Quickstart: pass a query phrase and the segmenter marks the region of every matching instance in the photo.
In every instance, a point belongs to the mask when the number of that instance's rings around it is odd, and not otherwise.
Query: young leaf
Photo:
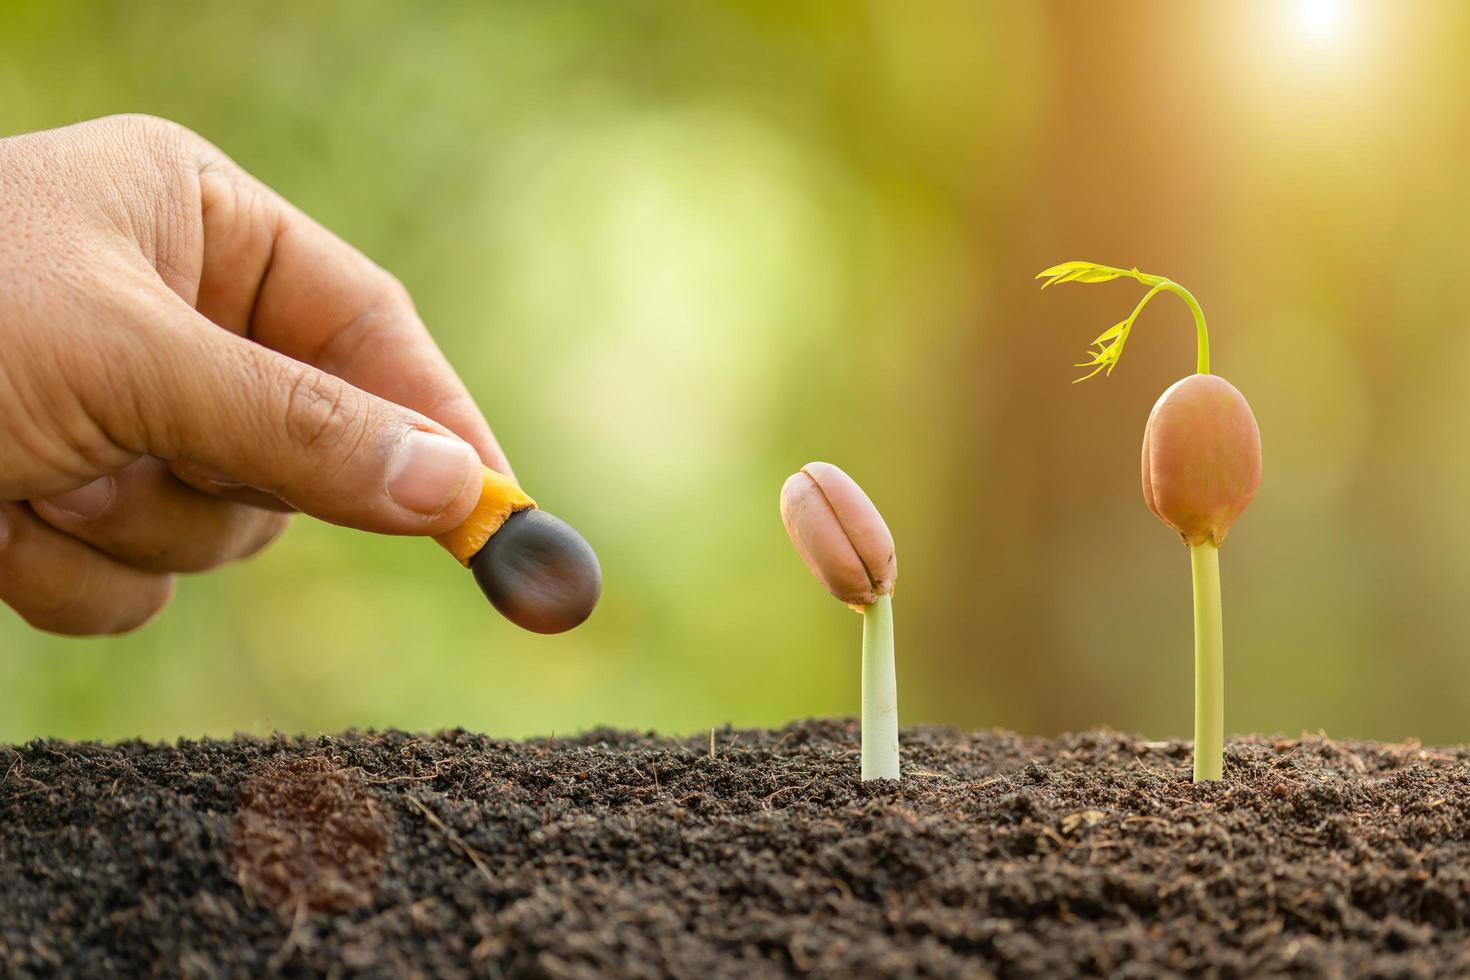
[[[1050,267],[1037,275],[1037,279],[1046,279],[1041,288],[1059,283],[1068,282],[1091,283],[1108,281],[1122,277],[1129,277],[1151,287],[1128,318],[1105,331],[1095,339],[1087,353],[1091,360],[1074,365],[1083,368],[1092,368],[1091,372],[1075,380],[1074,383],[1089,379],[1101,371],[1109,375],[1118,362],[1132,326],[1148,302],[1161,290],[1182,292],[1182,288],[1161,277],[1141,273],[1137,268],[1123,269],[1082,261],[1071,261]]]
[[[1092,377],[1099,372],[1105,371],[1108,376],[1119,360],[1137,311],[1134,316],[1112,327],[1093,342],[1097,349],[1087,351],[1093,359],[1073,366],[1094,369],[1088,374],[1073,381],[1074,384]]]
[[[1092,283],[1109,281],[1124,276],[1134,275],[1134,272],[1083,261],[1071,261],[1051,267],[1038,274],[1035,278],[1048,280],[1042,285],[1043,289],[1051,285],[1064,282]]]

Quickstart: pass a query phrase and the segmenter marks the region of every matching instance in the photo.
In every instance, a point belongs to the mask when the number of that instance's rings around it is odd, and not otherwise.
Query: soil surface
[[[0,973],[19,976],[202,976],[317,975],[714,978],[815,977],[1470,976],[1470,750],[1296,739],[1231,741],[1223,783],[1191,785],[1188,747],[1103,731],[1050,740],[927,729],[905,732],[902,783],[860,783],[855,725],[814,721],[774,732],[729,731],[677,740],[608,731],[517,744],[461,732],[106,745],[41,742],[0,750]]]

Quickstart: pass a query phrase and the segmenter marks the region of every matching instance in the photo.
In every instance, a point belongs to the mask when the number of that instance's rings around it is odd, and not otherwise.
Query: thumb
[[[144,436],[138,451],[185,463],[185,469],[206,470],[211,480],[262,489],[302,512],[332,523],[380,533],[434,535],[453,529],[469,515],[480,493],[482,465],[475,449],[441,425],[413,411],[363,391],[323,371],[218,328],[189,310],[187,316],[198,320],[185,330],[169,330],[168,355],[149,359],[150,385],[134,394]]]

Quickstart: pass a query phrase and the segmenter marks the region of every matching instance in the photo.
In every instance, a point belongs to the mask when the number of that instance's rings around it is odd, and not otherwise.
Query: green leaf
[[[1091,372],[1076,381],[1086,380],[1101,371],[1109,375],[1118,362],[1131,329],[1133,322],[1142,306],[1130,318],[1109,329],[1094,342],[1096,349],[1087,351],[1092,360],[1074,365],[1081,368],[1094,368]]]
[[[1092,360],[1074,366],[1093,369],[1090,373],[1076,380],[1080,381],[1095,376],[1100,370],[1109,376],[1118,363],[1133,325],[1149,301],[1162,287],[1156,286],[1147,293],[1135,308],[1128,318],[1105,331],[1093,341],[1094,350],[1089,350]]]
[[[1128,328],[1129,321],[1123,321],[1110,328],[1102,334],[1095,338],[1092,344],[1097,345],[1101,344],[1109,340],[1123,332]]]
[[[1036,279],[1048,279],[1042,284],[1043,289],[1054,284],[1065,282],[1093,283],[1109,281],[1124,276],[1136,276],[1136,270],[1130,271],[1083,261],[1070,261],[1051,267],[1036,275]]]
[[[1085,380],[1102,371],[1109,376],[1119,360],[1132,326],[1150,300],[1163,289],[1181,295],[1195,313],[1200,339],[1199,371],[1208,372],[1208,350],[1204,332],[1203,317],[1192,297],[1178,285],[1161,276],[1145,274],[1136,268],[1122,269],[1084,261],[1069,261],[1051,267],[1036,275],[1035,279],[1046,279],[1041,288],[1064,282],[1092,283],[1108,281],[1122,277],[1130,277],[1151,288],[1127,319],[1111,327],[1095,338],[1088,353],[1092,359],[1074,366],[1082,368],[1093,368],[1091,372],[1073,382]]]

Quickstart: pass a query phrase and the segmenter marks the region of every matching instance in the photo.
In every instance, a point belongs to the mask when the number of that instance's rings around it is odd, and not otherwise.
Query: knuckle
[[[351,398],[345,385],[321,374],[309,371],[299,371],[290,379],[286,404],[286,429],[294,445],[309,453],[330,452],[349,444],[360,427],[361,413],[357,400]]]
[[[159,147],[182,148],[200,138],[186,127],[169,119],[145,113],[122,113],[99,119],[99,124],[118,133],[129,140],[140,141]]]
[[[386,270],[381,270],[382,280],[382,296],[381,305],[390,310],[414,310],[414,303],[410,292],[405,284],[396,276]]]
[[[45,577],[50,578],[49,587],[43,587],[38,594],[17,609],[24,620],[35,628],[50,632],[74,635],[86,635],[97,632],[97,617],[86,610],[86,598],[91,590],[92,564],[87,562],[71,565],[58,561],[50,566]]]
[[[16,611],[25,623],[35,629],[54,634],[74,636],[91,635],[91,631],[83,623],[70,621],[52,612],[22,607],[18,607]]]
[[[217,556],[219,550],[212,541],[194,538],[186,541],[175,541],[164,543],[153,542],[146,546],[133,548],[119,547],[117,556],[126,560],[134,569],[157,574],[206,572],[224,563],[224,559]]]
[[[258,511],[261,516],[258,530],[239,557],[241,559],[248,558],[256,554],[271,544],[283,534],[291,523],[292,514]]]
[[[85,576],[75,583],[76,587],[49,601],[30,603],[23,602],[15,605],[16,611],[27,624],[39,630],[62,635],[95,635],[105,631],[107,624],[106,619],[85,608]]]
[[[201,159],[206,156],[207,141],[182,125],[159,117],[140,114],[112,116],[100,121],[102,137],[95,149],[103,158],[131,188],[137,202],[151,202],[154,195],[166,192],[181,199],[186,196],[186,189],[197,177]]]
[[[248,558],[266,547],[284,531],[290,515],[265,511],[243,504],[221,501],[223,519],[213,534],[187,542],[175,542],[173,547],[146,560],[135,562],[136,566],[155,572],[190,573],[206,572],[230,563]]]
[[[93,622],[88,631],[90,635],[122,635],[133,631],[145,625],[161,613],[172,599],[175,589],[175,578],[172,574],[153,575],[129,604],[110,611],[108,615]]]
[[[97,556],[82,557],[65,549],[53,550],[47,536],[35,533],[41,526],[23,519],[12,521],[12,533],[24,538],[0,566],[0,594],[20,618],[35,629],[60,635],[77,636],[113,635],[129,632],[148,622],[168,604],[174,592],[174,579],[168,575],[143,575],[136,571],[108,573],[106,564]],[[8,517],[17,517],[12,505],[2,505]]]

